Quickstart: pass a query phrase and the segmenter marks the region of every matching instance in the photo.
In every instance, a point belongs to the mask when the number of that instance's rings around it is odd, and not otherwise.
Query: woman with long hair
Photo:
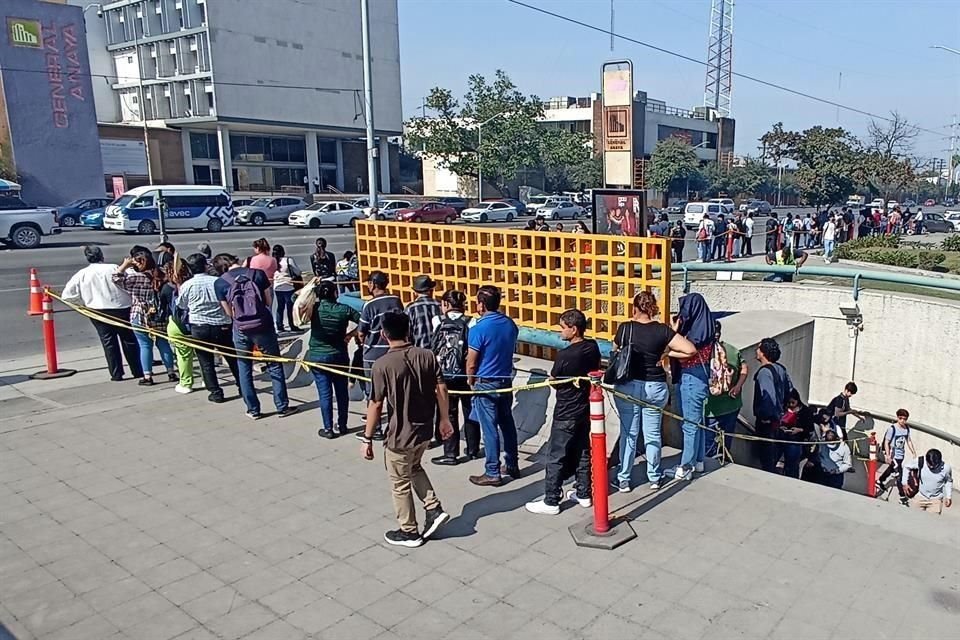
[[[615,386],[617,392],[640,401],[642,405],[615,395],[615,402],[620,419],[619,453],[620,465],[615,484],[620,492],[629,492],[631,488],[630,479],[638,445],[639,436],[642,430],[647,466],[647,475],[652,491],[660,488],[662,474],[660,470],[662,409],[667,403],[669,395],[666,372],[663,366],[663,357],[688,358],[696,352],[693,345],[669,326],[657,320],[660,313],[657,300],[651,292],[643,291],[634,296],[631,319],[619,325],[614,340],[614,349],[630,349],[630,363],[629,380]]]
[[[272,282],[278,269],[277,261],[271,254],[271,247],[268,241],[264,238],[259,238],[253,242],[254,255],[248,259],[246,266],[264,271],[268,279]]]
[[[277,332],[285,331],[283,319],[285,313],[288,320],[290,330],[298,333],[301,329],[295,324],[293,314],[293,301],[297,283],[301,282],[302,272],[292,257],[286,256],[284,247],[278,244],[273,247],[272,255],[279,265],[274,277],[273,286],[277,303],[275,315]]]
[[[164,265],[163,270],[165,281],[160,290],[159,297],[161,305],[168,310],[168,318],[166,332],[175,355],[179,381],[174,390],[178,393],[187,394],[193,392],[193,365],[195,354],[194,349],[181,341],[190,337],[189,320],[185,312],[177,307],[180,287],[194,275],[184,260],[180,258],[179,254],[174,254],[173,259]]]
[[[165,281],[163,274],[158,268],[151,251],[136,251],[132,257],[125,258],[113,275],[114,283],[132,295],[131,320],[140,349],[140,357],[143,376],[139,383],[142,387],[153,385],[153,346],[155,342],[167,372],[168,380],[175,383],[179,378],[174,369],[174,355],[169,343],[165,338],[169,313],[160,302],[159,293]]]
[[[306,361],[329,366],[333,370],[339,369],[346,371],[350,364],[347,349],[350,323],[359,324],[360,316],[356,310],[337,301],[338,295],[336,283],[315,278],[311,284],[315,289],[316,303],[310,311],[311,327]],[[322,424],[322,428],[317,432],[320,437],[331,439],[347,433],[347,426],[349,403],[348,378],[330,370],[310,367],[318,393]],[[333,428],[333,400],[335,396],[337,405],[337,432]]]
[[[673,327],[678,334],[686,338],[696,348],[693,355],[677,362],[673,367],[674,377],[678,378],[677,397],[683,417],[681,427],[683,434],[683,447],[680,465],[675,469],[674,477],[679,480],[690,480],[694,472],[702,472],[705,455],[706,436],[705,431],[705,409],[709,391],[709,368],[715,341],[715,325],[712,313],[702,295],[697,292],[680,297],[678,314],[673,318]]]

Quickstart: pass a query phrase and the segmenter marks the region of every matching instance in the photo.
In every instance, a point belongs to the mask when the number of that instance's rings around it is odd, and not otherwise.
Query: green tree
[[[787,156],[799,163],[795,175],[797,189],[804,201],[810,204],[819,205],[843,202],[847,196],[854,191],[863,173],[861,160],[856,151],[858,144],[855,138],[843,128],[825,128],[821,126],[815,126],[801,133],[794,146],[787,149]]]
[[[0,154],[0,179],[16,182],[18,179],[17,172],[13,163],[10,159],[1,153]]]
[[[648,180],[648,185],[655,189],[666,192],[677,192],[685,190],[687,181],[698,172],[699,164],[696,154],[692,147],[684,141],[677,138],[667,138],[658,142],[651,156]]]
[[[481,170],[484,182],[494,185],[502,194],[507,195],[507,183],[514,179],[522,168],[541,167],[553,173],[558,181],[566,183],[580,176],[578,165],[590,161],[589,136],[545,129],[537,120],[543,116],[543,104],[536,95],[524,96],[502,70],[498,70],[491,82],[482,75],[470,75],[462,103],[455,98],[450,90],[437,87],[431,90],[425,105],[436,113],[436,117],[411,119],[407,124],[409,147],[436,158],[439,165],[461,176],[478,177]]]

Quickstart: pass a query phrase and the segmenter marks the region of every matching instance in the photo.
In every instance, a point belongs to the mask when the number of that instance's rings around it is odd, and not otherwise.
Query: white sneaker
[[[193,392],[195,390],[191,387],[187,387],[180,384],[175,385],[175,392],[182,394],[188,394]]]
[[[588,497],[589,498],[578,498],[576,489],[572,489],[567,492],[566,496],[567,500],[575,500],[581,507],[586,508],[592,508],[592,499]]]
[[[676,468],[674,475],[675,479],[679,481],[688,480],[692,478],[693,473],[692,469],[691,471],[686,471],[682,465]]]
[[[649,487],[651,491],[658,491],[661,487],[661,482],[659,479],[658,481],[654,481],[650,483]]]
[[[557,515],[560,513],[560,509],[558,505],[547,505],[542,498],[541,500],[526,503],[525,508],[527,511],[535,514],[550,515]]]
[[[703,473],[704,471],[704,463],[702,462],[697,462],[695,465],[695,471],[698,473]]]

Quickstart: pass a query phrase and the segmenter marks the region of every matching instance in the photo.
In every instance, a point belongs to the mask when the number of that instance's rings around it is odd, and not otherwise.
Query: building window
[[[212,182],[211,167],[206,165],[194,165],[193,168],[194,184],[201,185],[210,185],[215,184]]]
[[[324,189],[328,186],[337,186],[337,169],[334,167],[322,167],[320,170],[320,174],[321,188]]]
[[[658,125],[658,140],[663,140],[671,138],[677,138],[692,146],[697,146],[703,144],[706,136],[707,144],[704,144],[702,148],[716,148],[716,139],[715,134],[706,133],[701,131],[681,128],[664,125]]]
[[[337,162],[336,143],[334,140],[324,139],[318,139],[318,149],[319,161],[321,164],[326,163],[331,163],[335,164]]]
[[[190,132],[190,140],[191,154],[193,158],[219,160],[219,146],[216,134]]]
[[[305,140],[302,138],[292,138],[288,140],[289,156],[290,154],[289,161],[297,163],[306,163],[305,150]]]

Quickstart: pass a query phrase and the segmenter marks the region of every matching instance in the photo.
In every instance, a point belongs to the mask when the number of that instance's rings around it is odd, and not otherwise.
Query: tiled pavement
[[[380,451],[375,462],[362,462],[355,439],[319,440],[316,409],[290,419],[245,420],[239,400],[221,406],[209,405],[202,394],[176,396],[169,387],[142,391],[132,383],[99,383],[74,386],[66,409],[46,402],[43,411],[0,419],[0,622],[14,638],[85,639],[322,639],[642,638],[960,638],[960,534],[954,522],[732,466],[651,497],[640,491],[612,497],[619,513],[631,515],[639,538],[611,553],[577,548],[566,529],[586,514],[575,507],[554,518],[526,514],[521,505],[541,493],[541,471],[496,490],[483,490],[465,481],[482,463],[428,470],[453,520],[422,549],[406,550],[385,546],[381,534],[395,525]],[[305,387],[292,395],[308,403],[316,397]]]

